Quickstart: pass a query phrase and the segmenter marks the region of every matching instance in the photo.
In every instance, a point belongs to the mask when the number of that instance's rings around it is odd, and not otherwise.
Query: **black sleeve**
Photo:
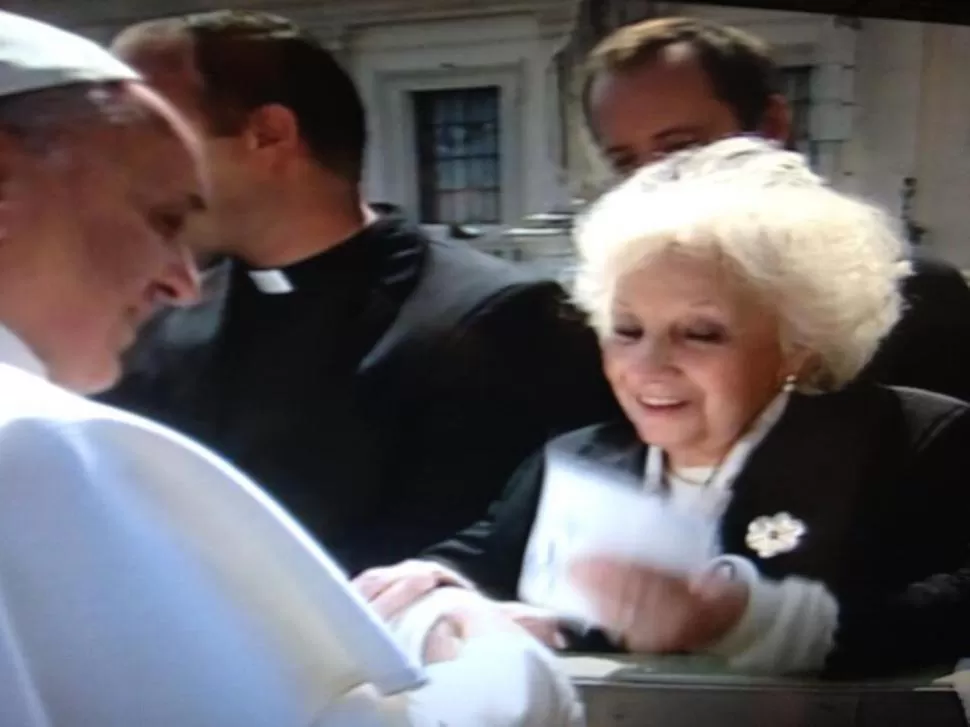
[[[540,453],[531,457],[518,469],[509,482],[501,498],[490,507],[486,517],[448,540],[434,546],[423,553],[421,557],[439,561],[461,572],[491,596],[503,600],[517,600],[518,583],[525,551],[538,508],[541,495],[544,469],[544,455]]]
[[[952,667],[959,659],[970,656],[970,526],[966,523],[970,509],[970,489],[966,467],[966,449],[970,440],[970,416],[964,411],[940,431],[916,458],[912,487],[919,489],[919,495],[911,497],[912,509],[903,513],[897,528],[913,524],[910,531],[899,535],[909,544],[904,547],[913,559],[934,563],[932,568],[920,568],[935,574],[920,578],[888,593],[871,588],[866,581],[870,574],[860,573],[844,593],[836,593],[840,611],[835,646],[828,660],[827,671],[836,676],[871,676],[894,671],[940,666]],[[911,568],[904,554],[886,567]]]
[[[902,319],[880,348],[864,375],[871,380],[888,385],[913,387],[944,394],[970,402],[970,288],[959,271],[948,264],[924,258],[913,260],[914,274],[904,281],[903,290],[906,307]]]
[[[395,503],[394,517],[428,538],[414,547],[414,553],[480,519],[524,460],[557,435],[615,416],[617,405],[602,373],[598,344],[592,332],[566,302],[560,286],[545,282],[514,286],[484,303],[441,344],[445,349],[428,361],[430,385],[423,397],[423,412],[409,419],[413,431],[405,433],[409,450],[402,454],[417,470],[406,501]]]

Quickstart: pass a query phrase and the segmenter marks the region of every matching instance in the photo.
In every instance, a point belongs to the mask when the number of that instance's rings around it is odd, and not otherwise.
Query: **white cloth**
[[[384,696],[416,685],[421,678],[329,560],[280,509],[245,478],[199,446],[161,427],[71,394],[35,375],[43,367],[10,332],[0,328],[0,725],[22,727],[239,727],[290,727],[395,724],[432,725],[529,724],[489,720],[491,716],[528,714],[528,693],[504,694],[509,684],[492,685],[496,665],[541,685],[558,684],[555,670],[524,636],[470,645],[458,660],[428,669],[429,685],[415,692]],[[575,696],[568,688],[555,694],[571,705]],[[464,684],[460,704],[454,702],[456,683]]]
[[[0,97],[86,82],[108,82],[139,79],[137,73],[92,41],[40,22],[0,10]]]

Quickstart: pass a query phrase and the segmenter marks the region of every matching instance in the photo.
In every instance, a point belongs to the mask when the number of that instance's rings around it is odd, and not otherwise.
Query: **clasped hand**
[[[727,580],[713,573],[687,578],[621,559],[609,557],[589,557],[575,561],[569,574],[577,586],[589,597],[603,627],[618,636],[629,651],[648,653],[686,653],[700,650],[723,638],[739,621],[747,608],[748,590],[744,584]],[[383,618],[391,620],[432,590],[444,586],[467,586],[455,573],[435,563],[420,561],[407,561],[398,565],[369,571],[355,581],[356,586]],[[516,602],[490,604],[496,614],[524,629],[549,647],[562,649],[564,645],[560,622],[552,611]]]

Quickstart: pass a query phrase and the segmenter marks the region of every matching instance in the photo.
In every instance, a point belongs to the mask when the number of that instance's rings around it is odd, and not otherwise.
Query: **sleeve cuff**
[[[722,639],[705,649],[706,653],[725,658],[733,668],[770,673],[791,673],[815,671],[821,668],[833,645],[838,616],[838,603],[822,583],[793,577],[778,581],[762,579],[752,563],[736,556],[727,556],[712,563],[714,567],[729,565],[736,578],[746,583],[749,591],[748,605],[740,620]]]
[[[428,670],[430,681],[427,686],[411,695],[409,708],[413,722],[420,722],[418,715],[433,715],[438,724],[456,725],[473,724],[485,727],[507,727],[511,725],[553,727],[579,727],[584,724],[584,711],[576,692],[554,655],[524,632],[509,632],[492,634],[472,639],[465,644],[459,657],[453,661],[432,665]]]

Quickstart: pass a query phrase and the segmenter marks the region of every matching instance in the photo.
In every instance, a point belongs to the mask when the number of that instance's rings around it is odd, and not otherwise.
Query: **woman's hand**
[[[747,608],[748,590],[744,584],[726,580],[714,573],[692,580],[617,558],[592,557],[578,560],[571,569],[571,575],[576,583],[592,600],[606,628],[621,635],[627,648],[634,652],[657,653],[681,653],[698,651],[718,641],[737,624]]]
[[[432,561],[408,560],[392,566],[372,569],[361,574],[353,581],[353,585],[383,619],[391,621],[416,602],[432,591],[443,586],[452,586],[471,589],[471,585],[468,581],[449,569]]]

